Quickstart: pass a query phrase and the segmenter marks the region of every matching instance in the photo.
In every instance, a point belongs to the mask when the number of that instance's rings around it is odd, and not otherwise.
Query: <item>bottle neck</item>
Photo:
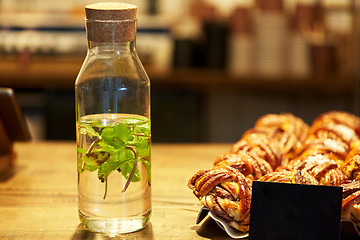
[[[107,51],[124,52],[135,52],[135,39],[134,41],[126,42],[100,42],[92,41],[88,40],[88,51],[94,52],[96,53],[100,51]]]

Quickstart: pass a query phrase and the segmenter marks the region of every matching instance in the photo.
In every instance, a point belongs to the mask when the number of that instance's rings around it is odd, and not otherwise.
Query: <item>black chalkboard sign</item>
[[[342,187],[308,185],[253,181],[250,227],[250,240],[310,240],[340,240],[342,192]]]

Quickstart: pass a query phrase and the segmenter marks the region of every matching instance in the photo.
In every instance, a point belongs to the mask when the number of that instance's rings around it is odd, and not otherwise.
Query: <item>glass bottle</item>
[[[78,207],[80,220],[88,230],[95,232],[101,232],[111,236],[124,233],[136,231],[145,227],[149,220],[151,212],[151,142],[150,119],[150,81],[138,57],[135,46],[136,24],[136,6],[123,3],[98,3],[85,6],[86,16],[86,28],[88,43],[87,55],[75,82],[76,107],[78,194]]]

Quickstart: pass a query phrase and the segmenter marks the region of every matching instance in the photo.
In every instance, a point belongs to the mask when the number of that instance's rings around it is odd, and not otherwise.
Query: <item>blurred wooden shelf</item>
[[[297,77],[292,76],[276,77],[271,78],[258,76],[246,76],[240,77],[232,76],[224,70],[198,69],[174,69],[168,72],[161,72],[154,70],[150,67],[145,66],[148,74],[151,80],[152,87],[158,89],[177,89],[199,91],[217,91],[221,90],[234,91],[258,91],[263,92],[272,91],[287,92],[291,93],[296,92],[321,92],[326,93],[339,92],[354,92],[356,85],[355,76],[337,76],[333,75],[323,76]],[[5,87],[10,87],[16,89],[49,89],[47,88],[73,90],[76,77],[80,69],[84,57],[77,56],[75,57],[51,57],[35,58],[28,61],[0,60],[0,86]]]
[[[56,58],[44,57],[44,58],[25,60],[9,60],[5,59],[0,61],[0,85],[13,88],[28,89],[43,89],[50,88],[69,89],[74,87],[75,79],[80,69],[82,62],[81,57],[60,57]]]
[[[186,70],[176,69],[167,74],[155,74],[152,76],[151,70],[149,73],[153,85],[159,88],[168,88],[170,87],[184,89],[189,89],[201,91],[222,91],[220,90],[243,92],[270,92],[268,91],[287,93],[302,92],[306,93],[315,92],[329,93],[334,92],[353,92],[356,84],[355,80],[355,76],[346,76],[342,77],[338,76],[325,76],[295,77],[291,76],[273,77],[266,77],[253,75],[249,76],[243,76],[239,77],[233,76],[226,72],[221,70],[190,69]]]

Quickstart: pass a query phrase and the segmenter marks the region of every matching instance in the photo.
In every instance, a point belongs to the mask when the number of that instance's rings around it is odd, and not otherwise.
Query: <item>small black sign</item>
[[[341,215],[342,191],[342,187],[309,185],[253,181],[252,196],[250,219],[250,240],[313,240],[340,240],[340,235]]]

